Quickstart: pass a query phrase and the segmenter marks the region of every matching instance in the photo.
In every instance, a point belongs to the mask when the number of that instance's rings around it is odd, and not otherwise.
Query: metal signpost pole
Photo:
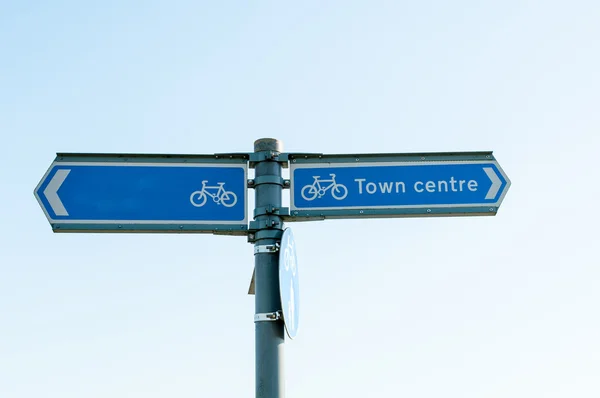
[[[255,190],[255,202],[254,221],[251,225],[250,239],[255,243],[254,251],[255,255],[255,345],[256,397],[267,398],[285,398],[285,391],[283,362],[284,358],[284,324],[282,320],[279,286],[279,256],[278,249],[282,234],[283,222],[279,214],[282,202],[282,191],[284,182],[282,176],[282,167],[277,158],[282,151],[282,143],[274,139],[260,139],[254,142],[255,176],[253,183]]]

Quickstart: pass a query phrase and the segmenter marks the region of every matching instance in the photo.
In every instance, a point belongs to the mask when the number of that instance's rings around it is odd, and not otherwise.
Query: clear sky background
[[[496,217],[327,221],[293,224],[300,265],[301,308],[299,337],[285,345],[287,397],[541,398],[600,396],[600,277],[598,247],[600,84],[600,6],[597,1],[304,1],[295,3],[278,1],[4,1],[0,3],[0,181],[0,397],[7,398],[254,397],[254,300],[247,292],[253,265],[253,248],[244,238],[203,235],[143,235],[53,234],[32,192],[57,152],[186,153],[252,152],[254,139],[270,136],[284,141],[286,151],[336,153],[492,150],[513,184]]]

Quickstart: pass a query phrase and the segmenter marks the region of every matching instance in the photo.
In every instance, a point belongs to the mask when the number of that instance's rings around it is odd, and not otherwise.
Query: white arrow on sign
[[[501,180],[500,179],[492,168],[484,167],[483,169],[492,182],[492,184],[485,198],[486,200],[495,198],[502,184]]]
[[[70,169],[59,169],[55,174],[50,182],[43,192],[44,195],[47,199],[52,209],[57,216],[67,216],[69,215],[58,195],[57,191],[58,191],[70,172]]]

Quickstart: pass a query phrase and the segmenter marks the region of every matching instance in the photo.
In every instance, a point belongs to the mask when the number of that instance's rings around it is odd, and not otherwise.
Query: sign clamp
[[[280,246],[279,242],[271,245],[258,245],[254,246],[254,254],[267,253],[275,253],[279,251]]]
[[[282,312],[280,309],[279,311],[268,313],[259,313],[254,315],[254,322],[277,321],[283,319]]]

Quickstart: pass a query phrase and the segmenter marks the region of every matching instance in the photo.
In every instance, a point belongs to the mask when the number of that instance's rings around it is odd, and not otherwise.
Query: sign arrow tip
[[[487,200],[494,199],[497,195],[500,188],[502,184],[502,182],[494,170],[490,167],[484,167],[483,169],[492,183],[492,184],[485,198]]]
[[[48,199],[49,204],[56,216],[67,216],[69,215],[58,195],[57,191],[58,191],[70,172],[70,169],[59,169],[55,173],[47,187],[44,189],[43,194]]]

